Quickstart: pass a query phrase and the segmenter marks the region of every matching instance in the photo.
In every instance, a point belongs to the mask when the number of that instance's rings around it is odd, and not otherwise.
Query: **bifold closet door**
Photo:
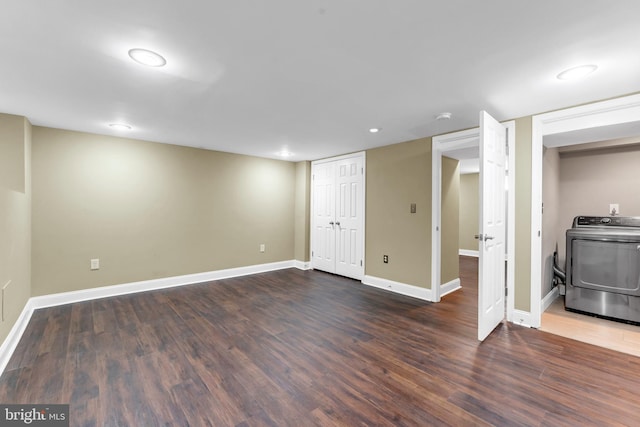
[[[362,192],[363,171],[362,158],[357,157],[339,161],[336,166],[336,210],[335,214],[336,242],[336,262],[335,273],[348,277],[361,278],[363,268],[363,251],[360,243],[364,240],[362,235],[364,231],[362,226],[363,202],[364,198]]]
[[[363,261],[364,231],[364,157],[360,155],[337,160],[314,163],[312,167],[313,204],[312,268],[358,279],[362,278],[364,271]]]
[[[313,165],[312,174],[313,196],[313,236],[312,259],[313,268],[333,273],[335,273],[335,260],[336,244],[335,221],[335,201],[336,197],[335,184],[335,162],[327,162]]]

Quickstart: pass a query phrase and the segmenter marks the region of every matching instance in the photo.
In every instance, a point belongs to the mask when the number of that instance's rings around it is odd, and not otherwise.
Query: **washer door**
[[[622,294],[640,296],[640,242],[619,242],[573,239],[571,243],[572,261],[572,285],[578,287]]]

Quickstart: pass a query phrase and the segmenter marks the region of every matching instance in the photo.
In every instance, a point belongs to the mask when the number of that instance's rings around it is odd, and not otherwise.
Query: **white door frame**
[[[310,237],[309,256],[311,268],[314,268],[313,263],[313,257],[312,253],[314,246],[314,196],[313,173],[313,169],[314,165],[323,163],[343,160],[347,159],[360,157],[362,161],[362,220],[361,224],[362,230],[361,236],[362,236],[361,244],[362,250],[362,264],[359,277],[353,277],[358,280],[362,280],[364,277],[366,262],[365,242],[366,236],[366,152],[362,151],[362,152],[353,153],[335,157],[312,161],[311,164],[311,173],[312,173],[310,189]]]
[[[431,230],[432,234],[431,265],[432,298],[434,302],[439,302],[441,297],[441,201],[442,161],[443,153],[459,149],[478,146],[480,137],[479,128],[466,130],[433,137],[432,142],[432,217]],[[515,184],[515,120],[501,123],[509,130],[507,139],[509,152],[508,161],[508,185],[507,204],[508,208],[507,219],[507,320],[513,321],[515,277],[515,198],[514,192]]]
[[[541,325],[542,303],[541,289],[542,283],[542,244],[541,240],[542,224],[542,193],[543,159],[543,137],[547,135],[619,124],[640,121],[640,94],[619,98],[537,115],[532,117],[532,154],[531,223],[531,280],[530,284],[531,292],[531,326],[537,328]]]

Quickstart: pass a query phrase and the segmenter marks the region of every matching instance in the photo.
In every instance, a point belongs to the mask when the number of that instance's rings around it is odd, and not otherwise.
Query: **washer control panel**
[[[573,221],[573,228],[582,227],[604,227],[608,226],[625,227],[640,227],[640,217],[607,216],[576,216]]]

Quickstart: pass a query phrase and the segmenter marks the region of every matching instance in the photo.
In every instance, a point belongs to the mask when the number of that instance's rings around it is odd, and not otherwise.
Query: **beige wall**
[[[23,117],[4,114],[0,114],[0,166],[2,170],[0,174],[0,289],[4,287],[4,297],[0,304],[0,310],[3,310],[3,319],[0,319],[0,342],[3,342],[18,318],[31,294],[31,124]]]
[[[181,147],[34,127],[33,163],[35,170],[31,173],[31,127],[25,118],[0,114],[0,228],[3,238],[0,244],[0,280],[13,280],[7,291],[8,308],[0,330],[0,338],[5,337],[29,296],[238,266],[308,257],[308,234],[301,238],[298,230],[307,229],[302,211],[308,208],[308,193],[303,195],[301,180],[309,179],[309,166]],[[366,274],[430,289],[431,232],[431,137],[367,151]],[[515,309],[530,311],[531,262],[531,117],[516,118],[516,188]],[[566,203],[576,207],[575,213],[561,207],[559,230],[569,226],[571,217],[578,214],[606,214],[608,203],[620,203],[623,215],[640,215],[633,203],[639,199],[616,194],[599,189],[606,197],[593,207],[580,205],[590,197]],[[605,154],[606,162],[637,161],[637,153],[626,152],[621,158]],[[561,188],[560,202],[573,193],[568,173]],[[89,258],[100,257],[103,268],[96,272],[89,272]],[[566,156],[570,162],[593,162],[583,155]],[[31,204],[30,177],[34,177],[33,210]],[[417,214],[409,214],[409,203],[417,203]],[[636,190],[637,185],[619,186],[615,190]],[[268,245],[265,254],[257,252],[260,242]],[[615,175],[631,168],[617,167],[609,173]],[[382,254],[390,255],[390,264],[382,264]],[[593,169],[582,164],[575,173]],[[596,184],[612,177],[606,173]],[[603,158],[594,161],[602,166]]]
[[[366,274],[377,277],[425,288],[431,288],[431,226],[431,138],[421,139],[374,149],[367,151],[366,186]],[[415,202],[418,210],[415,214],[410,213],[410,204]],[[383,264],[383,254],[389,255],[389,264]]]
[[[442,159],[442,166],[441,213],[441,284],[445,284],[459,278],[459,222],[460,200],[460,184],[459,161],[443,156]]]
[[[310,201],[310,185],[311,163],[307,161],[296,163],[295,200],[295,229],[294,256],[296,260],[306,262],[310,261]]]
[[[621,214],[625,216],[640,216],[640,176],[638,172],[640,165],[640,144],[592,150],[564,152],[560,152],[559,181],[559,213],[555,230],[560,253],[565,259],[565,234],[567,229],[571,227],[574,216],[583,215],[605,216],[609,214],[609,203],[615,203],[619,204]]]
[[[307,161],[298,164],[147,142],[35,127],[33,138],[34,189],[33,208],[33,266],[22,270],[32,273],[32,291],[23,286],[22,302],[29,296],[277,261],[308,258],[308,234],[301,238],[298,231],[308,229],[308,182],[310,173]],[[366,274],[430,289],[431,260],[431,137],[418,140],[374,149],[367,151],[367,171]],[[530,311],[531,117],[516,119],[516,309]],[[24,152],[24,192],[19,203],[3,188],[3,213],[22,203],[23,221],[30,213],[25,204],[28,195],[29,155]],[[3,176],[4,187],[21,187],[21,179],[12,174]],[[101,258],[101,270],[89,271],[90,258]],[[382,254],[390,255],[390,264],[382,264]],[[261,242],[268,246],[263,255],[257,250]],[[417,213],[410,214],[410,203],[417,203]],[[23,236],[29,234],[29,227],[22,221]],[[28,128],[25,128],[25,150],[28,150]],[[10,151],[20,156],[22,152],[11,145]],[[13,306],[18,314],[24,303]],[[4,215],[4,225],[14,220]]]
[[[531,162],[532,140],[532,118],[530,116],[516,119],[516,146],[515,161],[516,165],[515,178],[515,241],[515,290],[514,301],[515,309],[530,312],[531,308],[531,228],[532,166]]]
[[[296,167],[293,163],[163,144],[38,127],[33,128],[33,295],[39,295],[293,259],[294,253],[294,208]],[[89,271],[91,258],[100,258],[100,271]],[[266,244],[266,252],[259,253],[260,243]]]
[[[473,237],[479,233],[478,229],[479,225],[479,173],[472,173],[470,174],[464,174],[460,176],[460,209],[459,232],[459,248],[465,250],[478,251],[478,241]]]
[[[558,219],[561,211],[560,206],[560,182],[559,178],[560,170],[560,156],[557,148],[544,148],[543,155],[543,185],[542,189],[543,195],[542,236],[542,275],[541,298],[545,296],[551,291],[553,275],[553,255],[558,246],[557,233]]]

